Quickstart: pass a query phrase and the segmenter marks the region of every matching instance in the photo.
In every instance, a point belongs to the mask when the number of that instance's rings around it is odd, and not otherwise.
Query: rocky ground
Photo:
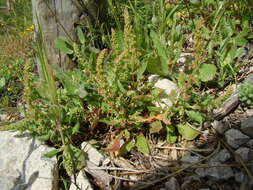
[[[81,145],[87,158],[86,167],[77,174],[76,179],[67,179],[73,182],[69,190],[75,190],[77,184],[82,190],[103,189],[127,189],[136,190],[140,189],[165,190],[218,190],[222,189],[237,190],[248,190],[253,189],[253,108],[242,104],[239,100],[237,89],[224,103],[220,109],[214,110],[212,117],[214,121],[205,123],[201,129],[202,133],[198,139],[191,142],[183,140],[176,144],[169,144],[159,139],[158,137],[150,136],[151,148],[151,155],[144,155],[138,152],[132,151],[128,157],[124,158],[120,158],[102,153],[89,144],[85,142]],[[21,136],[11,132],[0,132],[0,190],[23,190],[27,189],[36,190],[55,190],[59,189],[59,173],[56,158],[50,159],[43,157],[44,153],[52,149],[26,135]],[[242,79],[253,85],[253,71],[252,67],[247,67],[247,74],[242,77]],[[1,114],[1,121],[8,120],[8,114]]]

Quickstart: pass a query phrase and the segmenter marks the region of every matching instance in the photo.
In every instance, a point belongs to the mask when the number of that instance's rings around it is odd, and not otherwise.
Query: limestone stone
[[[0,133],[0,190],[28,190],[57,190],[58,176],[57,161],[55,157],[49,158],[44,157],[44,154],[52,150],[53,149],[32,138],[27,134],[20,136],[16,135],[19,133],[4,131]]]
[[[81,170],[77,176],[76,181],[77,184],[72,183],[69,190],[74,190],[78,189],[79,188],[79,190],[93,190],[93,189],[84,171],[82,169],[82,172]],[[79,187],[77,188],[76,185]]]
[[[160,99],[156,104],[157,107],[166,108],[171,107],[173,103],[172,102],[171,97],[170,97],[173,93],[174,91],[175,95],[173,96],[177,95],[178,88],[176,84],[170,80],[162,78],[161,79],[159,75],[151,75],[150,77],[149,75],[148,81],[154,83],[154,87],[159,89],[164,90],[166,96],[161,98]]]
[[[88,160],[94,164],[96,166],[100,166],[105,159],[106,159],[104,155],[95,148],[90,144],[87,142],[83,142],[81,146],[82,147],[82,151],[86,154],[87,158],[87,160]]]

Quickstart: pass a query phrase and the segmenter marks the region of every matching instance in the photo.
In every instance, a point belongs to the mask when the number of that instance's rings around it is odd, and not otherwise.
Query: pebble
[[[169,179],[170,180],[165,183],[166,190],[179,190],[180,188],[179,184],[176,178],[174,177],[172,177]]]
[[[244,162],[249,162],[253,160],[253,150],[245,147],[241,147],[234,152],[237,153],[241,158]],[[236,158],[236,161],[239,162],[240,162],[240,159]]]
[[[224,163],[225,162],[231,158],[231,156],[228,150],[227,149],[223,149],[215,155],[214,154],[213,158],[211,158],[209,162],[211,163],[218,162]]]
[[[236,182],[241,183],[244,181],[245,181],[245,174],[241,171],[234,174],[236,175],[234,177]]]
[[[243,133],[251,137],[253,137],[253,116],[249,117],[241,122],[241,129]]]
[[[226,122],[218,121],[216,120],[211,124],[214,129],[221,135],[223,135],[225,132],[226,131],[228,130],[229,126]]]
[[[252,139],[248,141],[246,145],[248,145],[246,146],[253,149],[253,139]]]
[[[225,132],[225,137],[227,142],[231,147],[236,148],[240,147],[241,145],[246,143],[246,142],[250,140],[250,137],[247,136],[240,132],[239,130],[235,129],[229,129],[229,130]]]
[[[184,162],[182,163],[187,165],[188,164],[192,164],[196,163],[200,161],[200,158],[197,156],[185,155],[187,156],[185,156],[181,158],[181,162]]]
[[[219,180],[225,180],[230,178],[234,176],[234,175],[233,171],[231,167],[212,167],[208,168],[199,168],[194,171],[200,176],[203,177],[208,177],[212,179]],[[221,164],[217,162],[218,163],[211,163],[210,166],[216,166]]]

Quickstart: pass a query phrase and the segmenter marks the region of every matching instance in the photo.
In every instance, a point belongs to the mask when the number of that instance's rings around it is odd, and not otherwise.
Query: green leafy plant
[[[239,90],[239,94],[240,100],[244,103],[248,105],[253,105],[253,85],[246,83],[242,84],[242,85]]]

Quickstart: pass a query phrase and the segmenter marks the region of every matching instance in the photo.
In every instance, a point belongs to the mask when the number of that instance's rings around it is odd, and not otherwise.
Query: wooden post
[[[13,9],[13,2],[14,4],[15,0],[6,0],[6,7],[8,11],[14,10]]]
[[[40,24],[44,39],[45,43],[44,45],[46,49],[47,56],[49,64],[57,71],[62,71],[68,69],[72,67],[71,61],[67,55],[63,54],[60,50],[56,48],[54,43],[55,39],[62,38],[68,38],[68,35],[75,40],[74,22],[78,19],[79,10],[71,3],[71,0],[32,0],[33,12],[33,18],[35,25],[36,30],[38,31],[38,24]]]
[[[79,22],[80,16],[84,14],[94,17],[100,14],[101,3],[106,4],[106,0],[44,0],[32,0],[33,12],[35,26],[38,30],[38,23],[40,23],[45,42],[46,50],[49,64],[57,71],[62,71],[73,67],[73,64],[67,55],[66,55],[56,48],[54,43],[55,39],[62,38],[71,38],[72,40],[76,40],[76,32],[74,26],[74,24]]]

